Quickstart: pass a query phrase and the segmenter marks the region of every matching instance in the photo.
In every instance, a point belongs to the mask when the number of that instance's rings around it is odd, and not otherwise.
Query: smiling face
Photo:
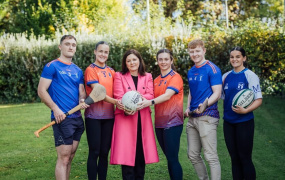
[[[105,44],[101,44],[97,47],[98,48],[94,50],[94,52],[96,59],[95,64],[101,67],[104,67],[106,62],[108,58],[109,52],[109,46]]]
[[[161,72],[169,72],[171,69],[171,65],[173,64],[173,60],[171,59],[170,54],[165,52],[166,53],[160,53],[157,57],[157,61],[160,68]]]
[[[132,75],[136,76],[138,75],[138,71],[140,63],[139,59],[136,55],[132,54],[131,54],[127,56],[126,61],[126,65],[128,69]]]
[[[201,46],[197,46],[194,48],[188,48],[188,51],[190,56],[192,60],[195,64],[196,65],[201,65],[205,59],[205,57],[206,49]]]
[[[76,40],[72,38],[67,38],[63,40],[59,46],[60,52],[61,50],[61,56],[65,58],[72,58],[74,55],[76,51]]]
[[[245,68],[243,63],[246,61],[246,56],[243,56],[241,52],[237,50],[235,50],[231,52],[230,55],[230,62],[233,67],[235,72],[239,72]]]

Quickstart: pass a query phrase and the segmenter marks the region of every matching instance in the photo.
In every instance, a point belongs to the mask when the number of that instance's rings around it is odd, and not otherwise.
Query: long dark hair
[[[237,46],[235,47],[230,50],[230,54],[232,51],[237,51],[241,52],[242,56],[245,57],[246,57],[246,51],[241,47]],[[244,67],[248,67],[246,66],[248,65],[246,61],[243,62]]]
[[[125,73],[129,72],[129,69],[128,69],[126,64],[126,60],[129,55],[133,54],[139,59],[140,65],[139,63],[138,73],[142,76],[144,76],[146,72],[145,71],[145,64],[140,54],[137,50],[133,49],[129,49],[131,50],[126,51],[123,57],[122,62],[122,74],[127,74]]]
[[[171,51],[167,49],[161,49],[157,52],[156,56],[156,60],[158,60],[158,55],[162,53],[168,53],[170,56],[170,58],[173,62],[174,60],[173,55],[172,51]],[[175,72],[176,70],[176,69],[173,63],[172,62],[171,67]]]

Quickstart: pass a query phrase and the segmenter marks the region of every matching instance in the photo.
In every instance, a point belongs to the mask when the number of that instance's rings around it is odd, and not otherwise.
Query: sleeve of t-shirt
[[[258,76],[253,72],[249,70],[247,71],[245,71],[246,79],[247,77],[248,85],[249,89],[253,90],[255,94],[255,99],[257,99],[262,98],[262,94],[260,86],[260,82]]]
[[[224,74],[223,73],[222,80],[222,88],[221,99],[225,100],[223,99],[225,99],[224,88],[224,83],[227,76],[231,71],[228,72]]]
[[[224,101],[225,97],[224,90],[224,85],[225,75],[225,73],[222,77],[223,86],[222,87],[221,99],[223,99]]]
[[[89,86],[92,84],[100,82],[99,81],[99,79],[97,74],[94,68],[88,67],[85,72],[85,76],[86,84]]]
[[[114,78],[115,77],[115,73],[116,73],[112,68],[111,73],[112,77]]]
[[[42,72],[41,77],[52,80],[56,71],[55,70],[55,66],[54,68],[53,64],[47,63],[49,64],[46,64]]]
[[[169,83],[167,89],[171,89],[171,90],[175,91],[175,94],[178,94],[180,90],[181,91],[183,88],[183,81],[180,75],[178,74],[177,74],[172,78],[171,78]]]
[[[81,69],[79,73],[80,75],[80,80],[79,84],[84,84],[84,76],[82,71]]]
[[[222,85],[222,75],[221,70],[217,67],[215,67],[214,71],[212,68],[209,73],[210,82],[211,86],[218,85]]]

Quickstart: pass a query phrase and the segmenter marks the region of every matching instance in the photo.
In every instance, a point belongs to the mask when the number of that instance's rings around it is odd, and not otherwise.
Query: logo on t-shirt
[[[59,71],[60,74],[68,74],[64,71]]]
[[[163,82],[165,80],[160,80],[160,82],[158,86],[160,86]]]
[[[239,82],[238,85],[237,89],[240,90],[242,90],[244,86],[244,83],[243,82]]]
[[[199,80],[200,81],[202,81],[203,75],[200,75]]]
[[[256,93],[257,92],[261,92],[260,86],[258,85],[256,86],[252,86],[252,90]]]
[[[106,76],[106,71],[101,71],[103,74],[105,78]]]

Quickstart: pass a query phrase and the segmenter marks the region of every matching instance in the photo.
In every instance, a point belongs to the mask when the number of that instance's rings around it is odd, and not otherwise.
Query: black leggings
[[[108,156],[111,145],[112,133],[113,129],[114,119],[101,119],[101,120],[86,118],[85,120],[86,128],[86,132],[89,149],[88,159],[87,163],[87,167],[88,179],[91,180],[96,180],[97,178],[97,172],[98,174],[98,179],[101,180],[105,180],[107,175],[108,161]],[[98,165],[97,166],[97,162],[98,160]]]
[[[168,128],[155,128],[157,138],[161,148],[167,159],[168,165],[168,169],[170,177],[171,180],[182,180],[183,174],[182,168],[178,157],[180,145],[180,139],[183,128],[183,125],[178,125],[180,126],[176,126]]]
[[[248,121],[234,124],[229,123],[225,121],[224,122],[224,126],[223,126],[226,145],[228,150],[231,157],[232,167],[232,172],[233,180],[254,180],[256,179],[256,175],[255,168],[252,161],[253,137],[254,139],[254,121],[253,119]]]

